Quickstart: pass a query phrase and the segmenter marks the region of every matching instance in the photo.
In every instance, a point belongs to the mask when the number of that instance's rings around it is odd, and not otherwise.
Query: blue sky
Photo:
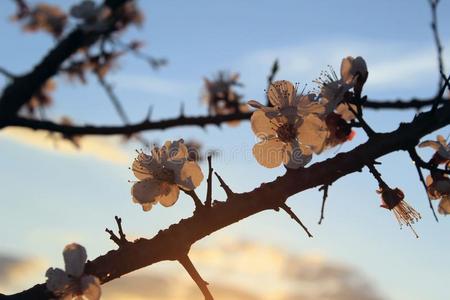
[[[137,37],[146,41],[145,51],[157,57],[166,57],[170,64],[158,71],[151,70],[148,65],[130,56],[122,60],[111,78],[131,118],[136,121],[142,119],[152,104],[154,119],[177,116],[181,102],[185,104],[187,115],[201,115],[206,113],[199,100],[203,79],[222,69],[240,73],[244,86],[241,90],[246,100],[263,99],[267,74],[275,57],[280,60],[280,72],[276,77],[308,84],[330,65],[337,69],[343,56],[360,55],[366,59],[370,73],[365,92],[370,98],[389,99],[433,96],[436,90],[438,75],[427,1],[329,1],[322,1],[182,1],[139,1],[147,20],[141,29],[133,29],[124,36],[125,41]],[[112,227],[114,214],[122,216],[130,235],[150,237],[159,230],[191,214],[192,206],[189,199],[182,197],[172,209],[157,208],[146,214],[131,202],[128,165],[138,144],[121,144],[119,139],[93,139],[89,149],[75,153],[40,145],[48,138],[43,134],[36,138],[0,131],[2,200],[0,204],[2,236],[0,252],[42,259],[41,282],[47,266],[61,265],[60,251],[66,243],[76,241],[85,245],[92,259],[113,247],[104,232],[105,226]],[[449,219],[441,216],[439,225],[434,221],[413,166],[405,153],[397,152],[383,159],[380,169],[388,183],[404,190],[408,200],[424,217],[415,227],[420,236],[417,241],[407,229],[399,230],[393,215],[379,207],[376,182],[366,171],[339,180],[331,187],[324,225],[317,226],[322,195],[315,189],[292,197],[288,202],[315,235],[308,240],[294,222],[282,213],[264,212],[227,228],[201,242],[212,247],[224,237],[277,246],[295,253],[313,253],[356,268],[366,275],[386,299],[447,299],[450,272],[443,262],[450,246]],[[207,148],[221,149],[222,153],[214,162],[215,168],[236,191],[247,191],[283,173],[283,168],[271,170],[259,166],[250,154],[255,140],[247,121],[236,127],[181,128],[144,133],[151,140],[196,138]],[[108,100],[92,79],[89,85],[70,84],[60,78],[54,97],[56,103],[47,113],[54,118],[69,114],[75,121],[101,124],[116,124],[120,122]],[[0,34],[7,42],[0,47],[1,66],[18,73],[26,71],[42,57],[53,43],[48,35],[24,33],[7,18],[15,11],[11,2],[1,1],[0,6]],[[415,111],[400,112],[367,112],[367,119],[376,131],[394,130],[399,122],[411,120]],[[444,46],[450,43],[450,2],[442,1],[439,12],[439,25]],[[358,132],[356,138],[338,151],[350,150],[365,139],[363,132]],[[318,161],[335,154],[334,149],[314,159]],[[216,189],[215,198],[223,199],[222,190]],[[443,58],[450,64],[448,49]],[[447,128],[440,132],[446,136],[450,133]],[[74,1],[65,1],[63,6],[67,7]],[[431,152],[423,151],[425,158]]]

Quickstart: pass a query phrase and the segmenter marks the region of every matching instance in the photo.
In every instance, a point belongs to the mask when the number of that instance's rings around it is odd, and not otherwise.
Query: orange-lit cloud
[[[321,255],[292,253],[282,248],[253,241],[237,240],[230,238],[224,238],[208,244],[204,243],[198,246],[194,246],[190,254],[191,259],[204,278],[210,283],[209,287],[216,300],[363,300],[380,300],[384,299],[369,281],[361,273],[350,266],[330,261]],[[187,300],[204,299],[196,285],[182,267],[175,262],[166,262],[122,277],[102,286],[103,299],[110,300]],[[23,268],[33,266],[32,261],[13,259],[6,256],[0,256],[0,279],[0,288],[15,279],[26,280],[28,275],[22,272]]]
[[[80,142],[80,149],[77,149],[70,141],[64,140],[58,137],[52,137],[47,131],[36,131],[20,128],[5,128],[0,133],[0,138],[5,138],[23,144],[47,151],[52,151],[69,155],[86,155],[105,161],[112,162],[118,164],[127,164],[130,160],[126,153],[120,147],[119,139],[114,139],[103,137],[83,137]]]

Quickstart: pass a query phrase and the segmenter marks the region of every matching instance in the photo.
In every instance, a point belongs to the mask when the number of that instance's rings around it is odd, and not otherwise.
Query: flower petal
[[[268,95],[269,100],[272,105],[276,107],[281,108],[288,106],[292,103],[296,95],[296,90],[294,86],[291,82],[284,80],[276,81],[271,84],[269,88]]]
[[[131,168],[136,178],[140,180],[151,178],[154,176],[152,174],[157,167],[158,163],[152,157],[141,152],[138,156],[133,162]]]
[[[438,151],[442,146],[439,142],[428,140],[427,141],[421,142],[418,146],[421,148],[426,147],[430,147],[434,149],[436,151]]]
[[[199,186],[202,181],[204,177],[200,167],[196,162],[192,161],[188,161],[183,164],[179,170],[175,170],[175,183],[182,187],[184,189],[188,190],[192,190]]]
[[[347,121],[351,121],[355,119],[356,117],[350,109],[346,103],[340,103],[335,110],[335,112],[341,116],[341,118]],[[355,112],[357,111],[357,106],[353,104],[350,104],[350,105]]]
[[[65,270],[67,274],[75,277],[79,277],[83,274],[84,270],[85,263],[87,259],[86,249],[82,246],[76,243],[72,243],[65,246],[63,252],[63,256],[65,264]]]
[[[444,196],[446,197],[442,197],[442,198],[439,205],[438,210],[439,213],[445,215],[450,214],[450,196]]]
[[[277,139],[266,139],[254,145],[252,152],[257,161],[262,165],[268,168],[273,168],[278,166],[282,163],[283,159],[283,143]]]
[[[265,112],[261,110],[257,110],[252,114],[251,119],[251,127],[256,136],[261,137],[267,137],[274,136],[276,133],[274,129],[274,125],[272,124],[271,119],[267,117]]]
[[[299,141],[304,145],[309,146],[313,152],[318,153],[322,152],[325,146],[325,141],[329,134],[328,130],[326,126],[325,122],[315,115],[308,115],[303,122],[299,127],[297,131]]]
[[[292,169],[297,169],[304,166],[310,162],[312,158],[312,155],[304,155],[297,141],[292,142],[294,143],[289,143],[285,146],[283,154],[283,162],[286,167]]]
[[[90,275],[86,275],[88,276],[83,276],[81,280],[81,289],[84,297],[88,300],[99,300],[101,296],[101,291],[100,282],[98,278],[94,276]]]
[[[133,197],[133,202],[142,204],[145,203],[153,203],[156,201],[156,197],[161,194],[161,181],[154,179],[148,179],[137,182],[132,186],[131,193]]]
[[[161,182],[161,186],[160,191],[161,189],[161,194],[157,196],[156,200],[162,205],[165,207],[169,207],[175,204],[178,199],[179,195],[179,188],[178,186],[174,184],[170,184],[166,182]]]
[[[45,276],[47,277],[46,285],[47,289],[53,292],[53,293],[58,294],[62,293],[70,284],[70,279],[66,273],[66,272],[58,268],[49,268],[46,272]]]
[[[187,159],[188,155],[188,150],[185,144],[184,143],[183,139],[181,139],[177,141],[166,141],[165,145],[164,145],[166,150],[168,153],[168,158],[171,160],[178,160]]]

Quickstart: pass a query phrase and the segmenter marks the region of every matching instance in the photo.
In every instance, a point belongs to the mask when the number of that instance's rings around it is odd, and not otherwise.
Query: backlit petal
[[[63,256],[65,264],[65,269],[66,273],[70,275],[75,277],[79,277],[83,274],[84,270],[84,266],[87,259],[86,249],[82,246],[73,242],[72,244],[66,245],[63,251]]]
[[[253,154],[257,161],[262,165],[268,168],[273,168],[278,166],[282,163],[283,159],[284,152],[283,147],[283,143],[276,139],[267,139],[269,140],[264,140],[254,145],[253,150]]]

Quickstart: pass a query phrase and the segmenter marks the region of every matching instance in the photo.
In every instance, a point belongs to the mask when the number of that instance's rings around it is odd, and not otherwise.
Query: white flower
[[[87,258],[85,247],[74,243],[68,245],[64,248],[63,255],[65,263],[65,271],[58,268],[49,268],[46,273],[47,280],[46,285],[47,289],[60,299],[66,300],[77,299],[96,300],[100,299],[101,293],[100,282],[97,277],[90,275],[84,275],[84,268]]]
[[[446,139],[441,135],[437,135],[437,141],[433,141],[429,140],[423,142],[419,144],[419,147],[430,147],[434,149],[441,158],[445,161],[450,160],[450,143],[447,143]]]
[[[329,113],[333,112],[344,99],[344,95],[351,89],[353,88],[356,94],[360,94],[363,86],[368,76],[367,66],[365,60],[361,57],[352,58],[350,55],[342,60],[340,71],[341,78],[338,78],[333,69],[328,72],[322,72],[318,79],[314,81],[319,84],[321,90],[320,93],[322,100],[326,106],[326,112]]]
[[[325,107],[317,101],[314,101],[316,95],[312,94],[297,94],[297,87],[290,82],[285,80],[279,80],[281,81],[276,81],[271,84],[267,93],[268,98],[273,107],[268,107],[255,100],[248,101],[249,105],[255,108],[263,110],[269,117],[273,117],[283,115],[289,118],[294,118],[298,115],[305,116],[311,113],[322,114],[325,112]]]
[[[328,133],[324,121],[317,116],[325,112],[325,110],[322,104],[314,100],[315,95],[298,95],[296,86],[289,82],[289,81],[275,81],[270,87],[268,93],[268,97],[273,107],[267,107],[254,100],[249,101],[249,105],[259,109],[252,114],[251,123],[252,129],[256,136],[262,140],[253,147],[253,154],[259,163],[264,166],[270,168],[278,167],[283,162],[286,167],[295,169],[306,165],[312,159],[312,152],[320,152],[323,148]]]
[[[173,142],[167,141],[162,148],[153,148],[150,155],[140,152],[134,161],[132,166],[132,170],[139,181],[134,184],[131,190],[134,202],[142,205],[144,211],[150,210],[157,201],[166,207],[172,206],[178,199],[180,188],[187,190],[192,190],[199,186],[204,177],[198,164],[194,161],[189,161],[188,149],[184,144],[183,140]]]

